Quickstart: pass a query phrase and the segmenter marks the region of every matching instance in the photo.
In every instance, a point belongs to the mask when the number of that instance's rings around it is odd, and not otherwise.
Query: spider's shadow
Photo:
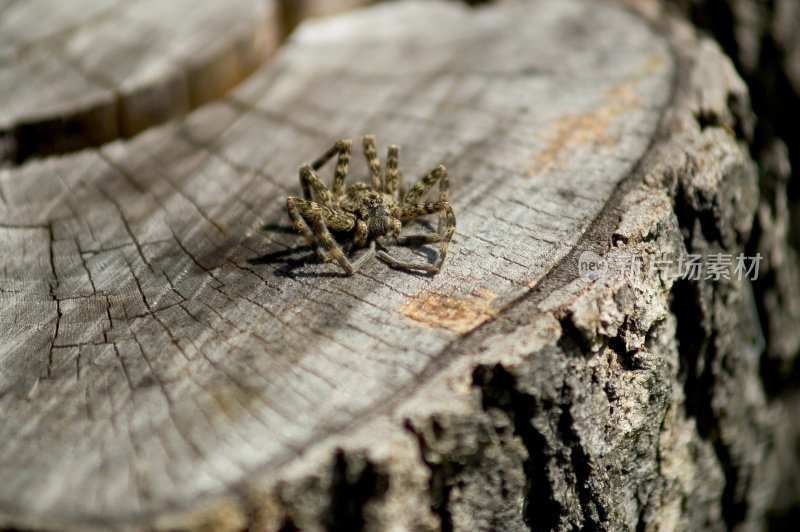
[[[290,225],[274,224],[266,224],[261,226],[261,230],[267,232],[276,233],[291,234],[295,235],[299,233]]]
[[[273,275],[280,277],[298,278],[347,277],[345,273],[338,268],[331,271],[321,272],[295,271],[311,263],[321,264],[312,247],[306,244],[296,246],[276,251],[248,259],[247,262],[252,265],[259,265],[268,264],[274,267]],[[405,246],[395,246],[411,249],[413,254],[424,255],[429,264],[437,258],[437,251],[425,245],[407,245]],[[274,233],[297,235],[296,231],[292,225],[266,224],[260,228],[264,231]],[[423,227],[430,231],[435,230],[428,220],[421,219],[412,221],[409,225]],[[407,273],[426,277],[431,275],[427,272],[410,270],[403,270]],[[354,251],[350,245],[343,245],[343,251],[351,258]],[[332,231],[336,240],[341,243],[346,240],[340,233]],[[383,262],[376,257],[376,261]]]
[[[247,262],[252,265],[260,265],[267,264],[275,266],[274,275],[280,277],[296,277],[295,270],[308,262],[308,257],[304,256],[300,258],[292,257],[301,251],[311,251],[311,247],[306,245],[276,251],[248,259]]]
[[[248,259],[247,262],[252,265],[262,265],[267,264],[274,267],[273,275],[277,277],[302,278],[346,277],[345,273],[339,270],[334,270],[323,272],[295,271],[309,264],[321,264],[312,247],[306,244],[302,244]],[[292,225],[266,224],[261,227],[264,232],[286,234],[299,236]]]
[[[304,244],[275,251],[247,259],[247,262],[252,265],[270,265],[274,268],[273,275],[277,277],[287,277],[291,278],[306,277],[342,277],[346,275],[342,272],[311,272],[295,271],[311,263],[319,263],[318,259],[311,246]],[[274,224],[262,226],[263,230],[275,233],[297,234],[291,226],[282,226]]]

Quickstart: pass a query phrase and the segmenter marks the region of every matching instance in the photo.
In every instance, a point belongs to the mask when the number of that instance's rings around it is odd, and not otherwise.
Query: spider
[[[398,170],[400,147],[392,144],[388,148],[384,179],[372,135],[364,135],[363,146],[371,176],[371,184],[356,182],[345,189],[344,183],[351,154],[351,139],[341,139],[311,164],[303,163],[299,169],[299,178],[304,197],[287,197],[286,201],[288,213],[294,227],[307,241],[321,261],[326,262],[335,259],[348,276],[356,273],[366,260],[375,255],[391,267],[404,270],[417,270],[434,274],[440,271],[456,224],[454,213],[448,201],[449,184],[445,167],[440,165],[426,173],[414,186],[400,197],[402,178]],[[390,245],[416,245],[441,242],[439,253],[433,264],[416,264],[398,260],[387,252]],[[438,232],[425,235],[400,236],[403,224],[415,218],[436,213],[440,214]],[[331,234],[331,230],[337,233],[352,233],[351,247],[368,248],[359,258],[351,262]],[[334,156],[338,155],[332,190],[328,189],[315,172]],[[431,187],[439,181],[439,201],[418,202]],[[317,201],[312,201],[312,189]]]

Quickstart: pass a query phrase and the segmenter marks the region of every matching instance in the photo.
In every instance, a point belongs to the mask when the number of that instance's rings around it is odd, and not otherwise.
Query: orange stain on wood
[[[660,57],[650,57],[645,60],[643,64],[643,68],[645,72],[652,73],[656,72],[664,68],[665,64],[664,59]]]
[[[459,334],[468,332],[495,315],[496,311],[492,306],[492,302],[496,299],[497,295],[491,292],[481,289],[465,295],[456,294],[454,289],[446,293],[420,291],[402,305],[399,309],[400,313],[429,327],[439,327],[448,329]]]
[[[575,115],[571,114],[564,116],[555,122],[552,132],[542,134],[541,138],[547,142],[547,146],[543,151],[533,155],[527,176],[559,166],[563,151],[570,147],[589,145],[600,147],[608,147],[613,146],[616,140],[609,131],[610,124],[622,115],[636,108],[641,99],[634,89],[634,82],[626,82],[610,89],[607,93],[608,103],[596,111],[587,114]]]

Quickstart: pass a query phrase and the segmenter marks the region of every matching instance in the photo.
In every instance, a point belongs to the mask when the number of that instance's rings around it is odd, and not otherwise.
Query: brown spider
[[[304,198],[286,197],[288,213],[295,228],[306,240],[323,262],[336,259],[347,275],[353,275],[367,259],[376,254],[376,244],[381,248],[376,255],[391,267],[406,270],[418,270],[434,274],[440,271],[456,224],[454,213],[448,201],[449,184],[445,167],[440,165],[428,172],[399,199],[402,180],[398,167],[400,148],[396,145],[389,145],[384,180],[375,147],[374,135],[364,135],[363,145],[371,176],[371,185],[360,182],[351,185],[345,190],[344,182],[348,169],[352,142],[347,139],[340,140],[309,166],[306,162],[299,167],[299,176]],[[386,251],[391,244],[414,245],[441,242],[439,255],[433,264],[414,264],[397,260]],[[418,217],[440,212],[438,234],[400,236],[403,223]],[[329,231],[353,233],[352,246],[369,248],[356,260],[351,263]],[[332,191],[328,189],[315,172],[336,154],[338,155]],[[439,180],[439,200],[426,202],[417,201]],[[318,200],[312,201],[311,189]]]

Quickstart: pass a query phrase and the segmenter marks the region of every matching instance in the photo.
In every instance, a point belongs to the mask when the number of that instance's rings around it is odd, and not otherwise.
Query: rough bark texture
[[[748,85],[757,119],[757,126],[748,149],[760,168],[760,199],[752,237],[747,247],[768,257],[764,273],[754,285],[759,314],[765,330],[766,344],[761,363],[761,370],[766,390],[772,401],[780,405],[784,416],[781,434],[776,440],[782,480],[769,520],[774,529],[794,529],[800,517],[800,419],[800,298],[800,181],[796,169],[800,167],[800,41],[796,36],[800,23],[800,3],[793,0],[756,1],[750,0],[670,0],[693,22],[713,35],[730,57]]]
[[[716,44],[654,9],[649,16],[606,2],[543,0],[468,8],[456,2],[395,2],[300,26],[275,59],[223,99],[133,138],[71,155],[28,162],[0,173],[0,331],[0,472],[0,526],[55,529],[105,528],[316,530],[713,530],[761,528],[778,481],[773,443],[785,409],[767,400],[758,367],[765,340],[758,321],[763,302],[747,278],[691,281],[649,274],[654,260],[687,253],[739,255],[753,239],[752,228],[762,217],[758,169],[747,152],[754,125],[746,87]],[[295,168],[323,152],[337,139],[375,132],[380,145],[402,144],[401,168],[408,183],[439,162],[447,165],[458,226],[444,270],[433,278],[394,271],[374,260],[354,277],[343,277],[335,264],[318,264],[287,222],[283,197],[300,193]],[[643,258],[642,270],[592,280],[579,275],[579,257],[586,251],[614,265],[631,256]],[[367,167],[355,152],[350,173],[363,180]],[[779,238],[770,250],[786,249]]]

